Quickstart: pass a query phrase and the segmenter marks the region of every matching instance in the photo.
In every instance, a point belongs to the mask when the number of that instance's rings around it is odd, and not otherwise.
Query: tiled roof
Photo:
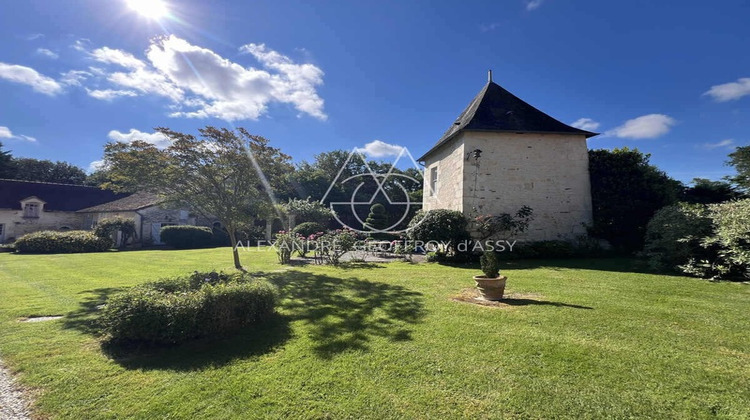
[[[158,204],[160,201],[159,197],[155,194],[143,192],[139,192],[120,199],[95,206],[78,210],[78,212],[108,212],[129,211],[133,211]]]
[[[466,130],[523,133],[538,133],[579,134],[591,137],[598,134],[572,127],[555,119],[530,105],[490,80],[435,145],[418,160],[422,160],[450,140],[460,132]]]
[[[0,209],[21,209],[20,200],[34,196],[45,202],[44,211],[75,211],[85,208],[116,200],[127,195],[115,193],[109,190],[104,190],[97,187],[40,182],[0,179]]]

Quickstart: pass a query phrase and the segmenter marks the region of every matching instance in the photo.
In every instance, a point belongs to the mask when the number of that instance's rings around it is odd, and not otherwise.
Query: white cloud
[[[132,142],[136,140],[144,141],[153,145],[159,148],[163,148],[169,146],[171,142],[166,136],[159,132],[147,133],[131,128],[129,132],[124,133],[117,130],[113,130],[108,133],[108,138],[114,141],[121,142]]]
[[[267,49],[264,44],[250,44],[243,45],[240,50],[252,54],[266,69],[278,71],[274,74],[250,68],[246,71],[260,73],[261,77],[269,80],[272,90],[268,93],[272,100],[284,103],[291,103],[300,111],[322,120],[327,119],[327,115],[323,112],[324,100],[317,95],[316,86],[323,84],[323,70],[311,64],[295,64],[290,58],[275,51]]]
[[[92,173],[95,172],[100,169],[104,168],[104,161],[102,160],[95,160],[90,163],[87,169],[88,169],[88,173]]]
[[[739,78],[736,82],[732,82],[713,86],[706,92],[702,95],[708,95],[718,102],[723,102],[740,99],[744,96],[750,95],[750,78]]]
[[[146,52],[146,59],[142,60],[125,51],[104,47],[88,52],[80,39],[74,47],[87,52],[95,61],[106,65],[97,72],[69,74],[70,83],[80,83],[93,73],[96,89],[87,89],[90,96],[104,100],[111,100],[118,96],[156,95],[168,98],[173,103],[169,106],[172,117],[204,118],[214,117],[230,121],[246,119],[256,119],[265,114],[270,103],[289,103],[301,112],[322,120],[328,118],[323,110],[324,102],[317,93],[316,87],[322,83],[323,73],[318,67],[310,64],[297,64],[288,57],[267,48],[262,44],[248,44],[239,49],[244,53],[252,55],[263,68],[246,67],[224,58],[211,50],[197,46],[175,36],[154,40]],[[127,71],[108,69],[111,65],[122,67]]]
[[[86,52],[87,50],[87,45],[91,44],[90,43],[90,40],[86,38],[82,38],[77,40],[69,47],[82,52]]]
[[[358,152],[374,158],[379,158],[393,156],[398,156],[404,149],[404,147],[387,143],[380,140],[375,140],[371,142],[366,144],[365,147],[356,149]]]
[[[118,97],[124,97],[122,96],[133,97],[138,96],[137,92],[126,90],[114,90],[110,89],[98,90],[100,89],[92,90],[86,88],[88,95],[97,99],[108,101],[110,101]]]
[[[13,139],[17,139],[26,141],[31,142],[37,142],[36,138],[24,135],[15,135],[9,128],[4,126],[0,126],[0,138]]]
[[[44,56],[51,59],[55,59],[60,58],[58,54],[48,49],[44,48],[39,48],[36,50],[36,54]]]
[[[267,112],[270,103],[290,104],[301,113],[326,121],[323,101],[316,88],[323,83],[323,71],[313,64],[298,64],[288,57],[268,48],[262,44],[246,44],[240,48],[241,53],[251,55],[262,68],[244,66],[229,60],[208,49],[194,45],[173,35],[153,40],[142,60],[129,52],[104,46],[91,50],[87,47],[90,42],[85,39],[76,40],[71,47],[86,54],[101,66],[91,66],[86,70],[70,70],[62,73],[59,82],[43,75],[28,67],[0,63],[0,78],[32,86],[35,90],[50,95],[61,93],[65,85],[83,87],[92,98],[108,101],[125,96],[157,95],[170,99],[169,108],[173,117],[203,118],[215,117],[229,121],[258,118]]]
[[[129,53],[121,50],[113,49],[107,47],[104,47],[93,50],[90,54],[96,61],[109,64],[114,64],[134,70],[146,67],[146,64]]]
[[[62,84],[70,86],[81,86],[82,82],[89,78],[95,76],[91,73],[86,71],[78,70],[71,70],[61,74],[59,81]]]
[[[677,122],[672,118],[663,114],[649,114],[632,119],[627,121],[622,125],[606,132],[605,135],[622,138],[635,139],[647,139],[659,137],[669,132],[670,128]]]
[[[733,148],[735,143],[734,139],[727,139],[714,143],[706,143],[702,146],[706,149],[710,150],[720,148],[729,148],[729,149]]]
[[[600,123],[593,120],[589,118],[581,118],[571,124],[573,127],[588,131],[594,131],[598,129],[600,125]]]
[[[30,86],[36,91],[51,96],[57,95],[63,91],[62,86],[52,78],[42,75],[32,68],[18,65],[13,65],[0,62],[0,79],[5,79],[12,82],[23,84]]]
[[[525,0],[526,10],[530,11],[538,9],[542,4],[544,0]]]
[[[32,34],[26,37],[27,41],[31,41],[46,37],[44,36],[46,35],[39,33],[34,33],[36,34]]]

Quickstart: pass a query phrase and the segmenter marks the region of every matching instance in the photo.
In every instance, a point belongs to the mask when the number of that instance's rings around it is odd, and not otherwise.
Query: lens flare
[[[160,0],[126,0],[127,5],[133,10],[139,14],[147,18],[156,20],[166,16],[169,12],[165,3]]]

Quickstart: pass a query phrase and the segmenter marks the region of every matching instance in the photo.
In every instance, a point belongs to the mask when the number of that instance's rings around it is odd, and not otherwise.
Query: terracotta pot
[[[487,300],[495,301],[503,298],[507,277],[505,276],[499,276],[495,278],[490,278],[483,276],[474,276],[475,283],[482,297]]]

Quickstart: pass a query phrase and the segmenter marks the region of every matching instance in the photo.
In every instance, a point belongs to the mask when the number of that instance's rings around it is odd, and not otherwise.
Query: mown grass
[[[502,273],[509,276],[509,292],[530,295],[501,310],[453,301],[449,298],[470,287],[478,268],[404,263],[352,265],[341,268],[314,266],[279,267],[272,252],[256,251],[243,253],[244,263],[279,286],[282,296],[278,316],[263,326],[234,337],[162,349],[102,347],[92,324],[96,307],[113,292],[155,278],[198,270],[231,269],[229,249],[156,251],[41,256],[0,254],[0,357],[37,396],[35,411],[38,416],[72,419],[127,418],[575,418],[750,417],[750,286],[738,283],[713,283],[689,278],[633,272],[630,260],[535,261],[506,264]],[[66,315],[62,320],[22,324],[18,318],[37,315]]]

